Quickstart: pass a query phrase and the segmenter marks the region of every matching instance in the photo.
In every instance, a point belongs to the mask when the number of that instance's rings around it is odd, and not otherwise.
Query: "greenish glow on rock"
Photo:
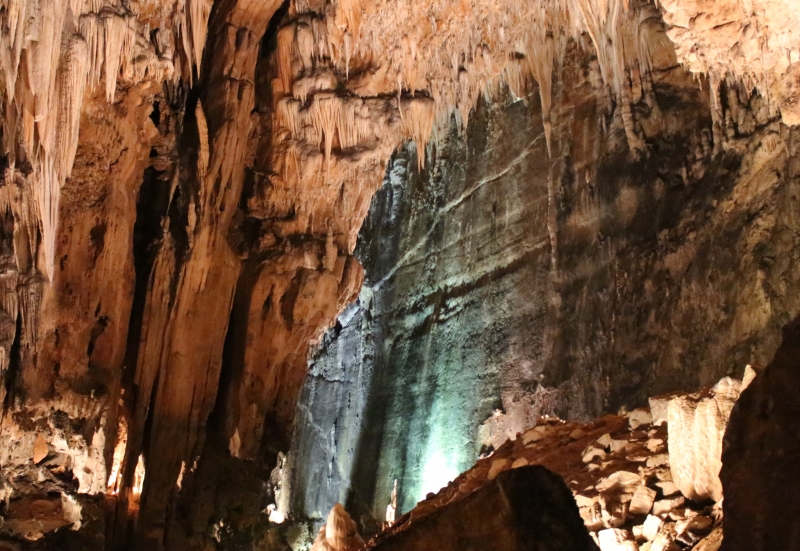
[[[441,451],[434,449],[425,460],[421,481],[420,488],[417,494],[419,500],[423,500],[429,492],[436,493],[454,479],[460,472],[459,467],[452,457],[448,457]]]
[[[436,493],[470,465],[474,457],[466,457],[465,440],[471,440],[464,432],[465,428],[459,418],[469,417],[468,412],[464,412],[459,406],[462,401],[457,393],[448,392],[440,387],[434,402],[429,420],[430,424],[427,443],[423,452],[421,474],[419,478],[419,486],[411,495],[417,496],[420,501],[429,493]]]

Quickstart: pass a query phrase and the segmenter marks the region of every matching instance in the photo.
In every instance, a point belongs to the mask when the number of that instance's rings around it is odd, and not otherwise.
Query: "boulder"
[[[603,459],[606,455],[605,450],[596,446],[596,444],[592,444],[585,450],[582,459],[582,463],[589,463],[596,459]]]
[[[569,437],[570,439],[574,440],[578,440],[586,436],[586,432],[579,428],[577,428],[570,432]]]
[[[658,517],[653,515],[649,515],[646,519],[643,525],[642,534],[645,539],[649,541],[654,540],[660,531],[663,524],[663,521]]]
[[[710,499],[718,502],[722,497],[722,486],[719,478],[723,437],[731,411],[739,396],[741,383],[726,376],[708,391],[689,395],[675,396],[670,400],[668,408],[668,440],[669,462],[674,482],[684,496],[695,501]]]
[[[721,548],[723,532],[721,525],[712,531],[709,535],[704,538],[694,547],[693,551],[717,551]]]
[[[585,527],[572,494],[560,477],[540,466],[528,466],[501,472],[493,481],[471,494],[420,517],[411,512],[406,521],[402,521],[370,542],[366,549],[380,551],[501,551],[533,551],[546,549],[556,551],[597,551],[596,546]]]
[[[642,479],[640,475],[636,473],[625,471],[617,471],[597,483],[596,488],[599,492],[604,493],[612,492],[633,494],[641,483]]]
[[[649,409],[645,408],[639,408],[630,412],[627,416],[630,428],[635,430],[644,425],[649,425],[653,423],[653,418]]]
[[[646,515],[651,511],[657,492],[654,490],[644,485],[640,485],[636,490],[631,501],[629,508],[629,513],[632,515]]]
[[[612,440],[610,435],[609,433],[605,433],[600,437],[596,440],[596,444],[602,448],[609,448],[611,445]]]
[[[673,524],[663,524],[655,538],[651,541],[650,551],[678,551],[679,547],[674,543],[677,535]]]
[[[523,434],[523,444],[526,445],[537,442],[545,438],[547,434],[549,427],[546,425],[539,425],[527,431]]]
[[[522,457],[517,459],[511,464],[511,468],[514,469],[526,466],[530,463],[529,462],[526,458]]]
[[[720,551],[765,551],[770,550],[793,551],[800,549],[800,478],[797,473],[800,462],[800,352],[800,316],[783,328],[783,341],[771,363],[757,375],[743,392],[732,413],[725,437],[726,444],[722,459],[721,481],[725,492],[725,498],[722,505],[724,536]]]
[[[653,515],[660,516],[664,516],[684,505],[685,500],[683,496],[677,496],[677,497],[660,500],[655,502],[652,509]]]
[[[507,469],[511,466],[511,462],[507,459],[503,458],[501,459],[497,459],[493,461],[487,476],[488,480],[493,480],[501,472]]]
[[[656,426],[660,426],[667,423],[668,411],[668,406],[670,401],[675,395],[664,395],[660,396],[652,397],[648,399],[652,420],[652,424]]]

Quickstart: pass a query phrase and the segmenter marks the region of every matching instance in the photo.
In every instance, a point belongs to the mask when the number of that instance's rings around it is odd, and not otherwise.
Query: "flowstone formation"
[[[309,351],[342,313],[371,324],[369,309],[344,310],[355,298],[404,291],[392,278],[417,276],[403,268],[418,264],[435,274],[427,240],[452,238],[449,219],[513,171],[530,170],[533,177],[518,188],[518,205],[492,200],[492,217],[517,207],[520,233],[538,236],[535,248],[494,226],[483,247],[502,248],[517,265],[537,264],[518,278],[521,295],[541,317],[556,316],[547,332],[534,334],[534,350],[550,349],[551,371],[520,363],[527,384],[469,360],[463,372],[483,401],[453,428],[463,438],[501,405],[508,411],[483,432],[505,434],[546,410],[560,408],[574,391],[572,417],[591,415],[660,390],[709,383],[724,371],[771,356],[780,324],[796,313],[793,197],[799,17],[788,1],[650,3],[639,0],[448,0],[130,1],[0,0],[0,118],[2,125],[0,259],[1,493],[4,547],[26,549],[281,549],[292,527],[279,519],[318,518],[350,490],[351,469],[332,477],[308,458],[337,454],[326,468],[340,467],[363,425],[336,426],[322,453],[296,454],[307,429],[332,424],[301,400]],[[360,229],[397,148],[389,175],[418,178],[420,200],[432,203],[386,219],[424,237],[422,246],[384,251],[397,256],[386,271],[365,273],[355,254]],[[500,167],[443,194],[431,174],[449,174],[477,131],[482,147],[506,148],[493,162]],[[501,281],[504,275],[456,254],[446,288],[463,296]],[[360,447],[371,467],[356,473],[360,516],[388,496],[373,493],[376,473],[395,465]],[[297,506],[299,472],[324,473],[311,510]],[[499,330],[495,349],[529,346],[526,340],[505,339],[502,319],[488,302],[484,327]],[[457,462],[442,453],[436,460],[456,472],[468,466],[480,447],[460,440]],[[383,439],[397,432],[366,403],[357,413]],[[342,375],[375,387],[378,397],[394,391],[368,368]],[[614,321],[644,295],[656,320],[640,333],[646,309]],[[614,244],[630,238],[629,257],[644,259],[620,270]],[[696,354],[695,328],[709,325],[720,335]],[[425,382],[400,378],[417,404],[429,400]],[[529,140],[512,149],[499,137],[505,124]],[[708,318],[690,316],[691,304],[718,288],[705,303]],[[618,188],[608,182],[633,172],[660,174],[658,179],[621,178]],[[621,341],[626,369],[611,373],[603,368],[618,360]],[[401,479],[398,508],[408,510],[417,496],[405,495]],[[702,363],[713,354],[736,361],[734,367]],[[324,407],[343,410],[347,388]],[[488,128],[486,109],[505,112]],[[576,313],[586,306],[595,312],[592,324]],[[591,278],[596,263],[614,268]],[[438,314],[457,316],[434,299]],[[704,265],[703,250],[721,251]],[[427,430],[416,416],[409,428]],[[535,208],[521,210],[533,192]],[[662,375],[653,365],[676,367]]]

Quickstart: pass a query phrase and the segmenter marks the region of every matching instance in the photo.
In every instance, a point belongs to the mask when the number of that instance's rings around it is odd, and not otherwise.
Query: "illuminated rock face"
[[[312,516],[343,499],[364,518],[381,519],[396,478],[402,512],[475,459],[483,445],[495,445],[523,430],[542,412],[584,420],[626,406],[647,405],[647,396],[708,386],[730,371],[740,374],[748,362],[764,366],[778,345],[780,326],[800,305],[782,282],[797,277],[796,254],[787,228],[795,225],[796,163],[791,160],[798,136],[775,121],[735,126],[733,150],[715,158],[710,143],[711,110],[689,75],[668,65],[654,72],[656,111],[639,104],[637,116],[651,150],[646,160],[633,158],[618,117],[608,119],[602,94],[592,86],[591,70],[575,72],[582,63],[568,56],[554,85],[551,159],[541,138],[541,107],[534,95],[527,105],[502,101],[474,112],[464,140],[454,132],[430,157],[422,174],[413,173],[414,149],[395,154],[362,231],[358,254],[365,268],[366,282],[358,303],[324,339],[301,396],[297,417],[315,421],[298,424],[293,447],[292,497],[295,510]],[[755,118],[762,101],[754,96],[743,109]]]
[[[373,516],[383,513],[395,477],[403,508],[468,464],[483,445],[495,443],[544,410],[582,418],[666,390],[711,382],[721,372],[769,357],[781,321],[797,309],[794,185],[797,135],[781,124],[796,121],[796,16],[784,2],[714,3],[568,0],[456,0],[126,1],[0,0],[0,211],[0,384],[3,494],[50,494],[52,509],[74,518],[73,498],[89,514],[107,495],[109,516],[80,528],[115,547],[184,549],[237,546],[271,503],[277,519],[295,509],[309,515],[329,509],[332,496]],[[389,185],[375,203],[360,254],[371,280],[339,341],[329,336],[323,349],[343,353],[315,364],[299,411],[296,407],[310,350],[360,291],[364,273],[354,253],[359,232],[395,149]],[[709,72],[710,82],[691,80],[676,63]],[[288,480],[270,471],[289,448]],[[749,29],[734,56],[725,57],[727,40]],[[498,406],[506,410],[476,431]]]

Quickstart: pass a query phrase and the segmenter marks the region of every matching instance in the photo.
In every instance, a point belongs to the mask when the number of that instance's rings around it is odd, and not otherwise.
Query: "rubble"
[[[541,465],[562,476],[571,489],[585,526],[603,551],[677,551],[681,549],[715,550],[713,540],[718,539],[721,519],[716,506],[709,506],[707,496],[699,497],[693,486],[682,490],[673,479],[676,465],[682,465],[687,448],[691,450],[693,457],[704,457],[702,465],[710,466],[719,461],[720,447],[717,440],[738,394],[739,382],[726,378],[712,388],[690,395],[674,395],[649,401],[661,409],[655,416],[646,408],[638,408],[623,416],[609,415],[586,424],[566,422],[553,418],[541,418],[537,425],[499,447],[491,456],[478,461],[473,468],[462,474],[437,494],[421,502],[406,517],[418,519],[465,498],[508,470],[530,465]],[[671,438],[679,438],[691,445],[673,445]],[[670,413],[666,423],[659,422],[667,409]],[[691,414],[692,422],[686,422],[686,410]]]
[[[556,549],[566,551],[589,551],[595,548],[588,532],[583,528],[577,508],[568,488],[560,477],[540,466],[530,466],[503,472],[488,484],[484,482],[470,494],[446,503],[439,502],[434,508],[416,509],[400,518],[394,526],[369,541],[365,550],[388,551],[462,551],[467,550],[524,551],[542,549]]]

